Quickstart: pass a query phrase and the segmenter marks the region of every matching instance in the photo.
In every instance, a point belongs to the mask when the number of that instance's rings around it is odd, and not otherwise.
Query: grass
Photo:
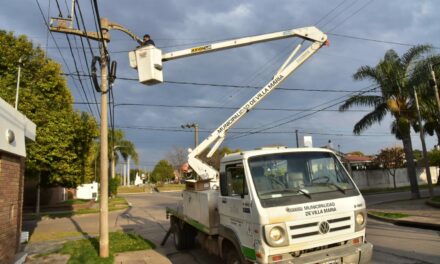
[[[404,218],[410,216],[409,214],[399,213],[390,213],[374,211],[370,211],[369,213],[374,215],[377,216],[392,219],[397,219]]]
[[[431,199],[433,202],[440,203],[440,196],[436,196]]]
[[[148,186],[119,186],[117,190],[117,192],[121,194],[122,193],[135,193],[148,192],[152,189]]]
[[[62,202],[61,204],[66,205],[82,204],[85,204],[89,202],[91,200],[83,199],[75,199],[71,200],[67,200]]]
[[[70,255],[69,264],[80,264],[85,263],[92,264],[96,263],[105,264],[112,264],[114,261],[114,253],[151,249],[155,248],[154,244],[138,235],[120,232],[111,232],[109,235],[110,252],[109,257],[104,259],[99,257],[99,237],[94,237],[92,238],[66,242],[63,246],[57,253]]]
[[[44,217],[55,218],[65,217],[69,217],[75,215],[95,213],[99,213],[99,207],[94,208],[86,208],[76,209],[72,211],[63,211],[43,212],[39,213],[41,214],[31,213],[23,215],[23,219],[27,220],[31,220],[40,219]],[[108,210],[113,211],[128,208],[128,203],[125,198],[116,196],[117,197],[112,198],[108,200]],[[96,203],[99,204],[99,201]]]
[[[80,232],[33,232],[31,238],[30,236],[30,241],[31,243],[44,241],[55,240],[59,240],[70,237],[80,237],[84,234]]]
[[[185,189],[185,184],[166,184],[164,185],[156,188],[161,192],[162,191],[180,191]]]
[[[410,191],[412,187],[408,186],[402,186],[404,187],[390,188],[373,188],[365,190],[360,190],[362,194],[367,194],[382,193],[391,192],[406,191]],[[427,183],[423,185],[419,185],[419,189],[427,189],[428,187]]]

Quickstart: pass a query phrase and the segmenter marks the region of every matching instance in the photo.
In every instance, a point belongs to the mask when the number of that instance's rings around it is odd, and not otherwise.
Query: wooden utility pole
[[[413,87],[413,90],[416,107],[418,117],[419,125],[419,129],[420,137],[422,145],[423,158],[425,167],[428,184],[429,192],[431,197],[435,196],[434,195],[434,191],[433,191],[431,175],[429,163],[426,146],[424,135],[424,131],[420,111],[417,94],[416,89],[417,88]]]
[[[139,42],[142,41],[135,34],[118,24],[110,22],[105,18],[101,18],[100,21],[101,27],[100,32],[87,32],[72,28],[73,22],[72,18],[51,18],[50,29],[52,31],[76,35],[100,41],[101,86],[100,84],[101,99],[100,146],[100,210],[99,225],[100,247],[99,254],[101,258],[107,258],[109,254],[108,213],[108,183],[109,179],[108,174],[109,163],[108,156],[108,89],[108,59],[106,51],[107,42],[110,42],[110,37],[109,30],[113,29],[122,31],[127,34],[133,39]]]

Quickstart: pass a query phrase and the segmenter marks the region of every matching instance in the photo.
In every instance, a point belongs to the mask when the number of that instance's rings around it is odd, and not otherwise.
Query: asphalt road
[[[367,226],[367,240],[373,243],[374,247],[373,263],[426,264],[430,263],[435,264],[440,263],[440,232],[436,231],[396,226],[391,224],[369,219]],[[165,232],[169,227],[168,221],[165,217],[165,206],[174,204],[181,198],[179,193],[153,193],[149,194],[126,195],[127,200],[133,204],[131,215],[140,219],[146,219],[157,222],[161,228],[154,242],[158,245]],[[158,250],[167,256],[175,264],[203,263],[218,264],[222,263],[219,258],[208,254],[203,250],[198,249],[182,252],[175,250],[172,241],[171,236],[164,247],[158,247]],[[385,201],[399,200],[409,198],[409,192],[403,192],[401,193],[392,193],[366,196],[367,205]]]

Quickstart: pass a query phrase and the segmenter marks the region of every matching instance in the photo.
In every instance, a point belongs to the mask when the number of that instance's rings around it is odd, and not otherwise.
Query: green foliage
[[[218,150],[214,153],[212,157],[208,158],[206,157],[207,153],[211,150],[209,148],[207,149],[203,152],[199,156],[201,160],[215,168],[215,169],[220,170],[220,163],[222,158],[227,154],[235,153],[236,152],[240,152],[240,149],[232,150],[228,147],[226,146]]]
[[[423,154],[421,150],[416,149],[414,150],[413,151],[414,159],[418,161],[421,161],[423,158]]]
[[[435,149],[429,152],[428,153],[429,164],[432,166],[440,166],[440,150],[437,150]]]
[[[104,259],[99,257],[99,238],[95,237],[74,241],[66,242],[63,246],[57,253],[66,254],[71,256],[68,262],[69,264],[96,263],[114,263],[114,254],[121,252],[141,250],[152,249],[156,246],[149,241],[144,239],[139,235],[119,232],[111,232],[109,235],[109,240],[110,252],[109,257]]]
[[[389,147],[391,148],[386,148],[381,150],[374,160],[375,163],[377,163],[383,168],[390,170],[395,170],[404,166],[405,158],[405,154],[402,147]]]
[[[403,218],[411,216],[410,215],[403,213],[394,213],[386,212],[370,211],[369,213],[374,215],[377,216],[385,218],[394,219],[398,219]]]
[[[168,161],[164,160],[160,160],[156,165],[152,172],[150,176],[150,180],[152,183],[163,182],[174,179],[174,171],[172,166]]]
[[[359,151],[352,151],[354,152],[346,153],[350,155],[361,156],[365,156],[365,154],[363,152]]]
[[[417,184],[417,179],[412,149],[411,135],[411,126],[417,122],[413,93],[413,87],[418,85],[423,79],[418,78],[416,73],[412,71],[420,58],[433,48],[428,45],[418,45],[411,48],[400,57],[395,51],[391,49],[386,52],[383,59],[375,66],[361,66],[353,76],[354,80],[367,80],[378,86],[380,95],[372,95],[359,94],[349,97],[339,108],[340,111],[345,111],[356,106],[364,106],[371,107],[372,111],[367,114],[358,121],[354,126],[353,133],[358,134],[363,132],[374,124],[382,121],[389,112],[394,119],[391,125],[391,131],[396,137],[402,141],[407,162],[408,175],[411,183],[413,196],[418,198],[419,194]]]
[[[118,194],[118,190],[119,184],[121,180],[121,178],[117,176],[115,178],[111,178],[109,182],[109,192],[111,196],[116,196]]]
[[[26,170],[26,177],[41,177],[42,185],[59,185],[67,187],[75,187],[79,184],[90,180],[92,175],[90,168],[91,144],[98,134],[96,122],[91,116],[74,111],[72,107],[73,99],[65,79],[61,77],[61,66],[53,60],[47,58],[44,53],[39,47],[35,48],[31,42],[24,36],[15,37],[11,32],[0,31],[0,88],[0,97],[13,105],[15,100],[15,91],[19,57],[24,63],[21,74],[20,91],[18,109],[37,125],[36,141],[27,145]]]

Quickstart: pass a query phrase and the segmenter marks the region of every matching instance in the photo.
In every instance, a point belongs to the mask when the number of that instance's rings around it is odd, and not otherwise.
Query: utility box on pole
[[[139,78],[139,82],[148,85],[152,85],[164,82],[163,81],[162,64],[162,54],[161,50],[152,45],[141,47],[133,51],[129,52],[129,56],[130,66],[135,69],[137,68]]]

